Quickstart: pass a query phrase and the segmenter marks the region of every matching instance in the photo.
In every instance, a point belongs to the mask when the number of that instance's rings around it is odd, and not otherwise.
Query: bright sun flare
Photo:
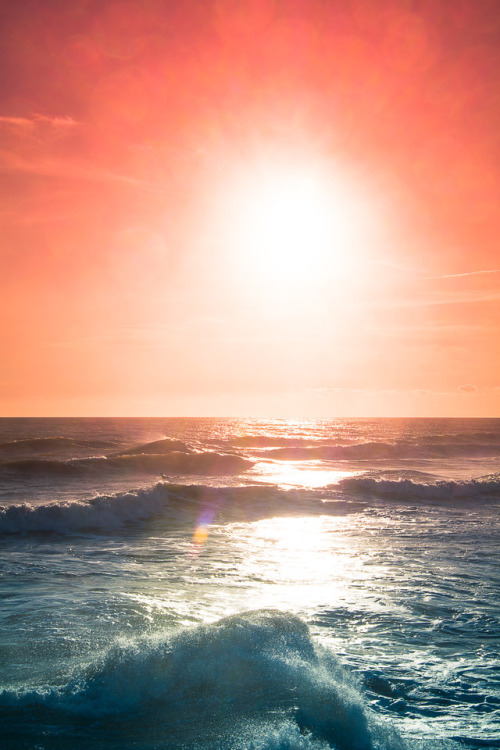
[[[244,275],[246,284],[251,281],[263,290],[268,290],[294,293],[326,281],[346,279],[357,274],[373,223],[373,213],[361,190],[347,178],[334,177],[316,164],[296,164],[292,166],[271,161],[264,166],[240,176],[232,182],[230,197],[225,206],[230,206],[226,232],[233,261]]]
[[[291,276],[308,272],[312,265],[321,261],[333,237],[331,217],[325,194],[321,189],[321,185],[306,175],[295,175],[289,178],[280,177],[263,185],[242,217],[246,235],[250,248],[256,256],[255,260],[265,266],[269,275],[283,274]]]

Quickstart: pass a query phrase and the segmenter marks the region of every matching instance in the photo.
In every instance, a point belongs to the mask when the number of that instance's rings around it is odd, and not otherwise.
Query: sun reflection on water
[[[365,577],[361,561],[357,558],[356,549],[350,542],[345,517],[317,516],[275,517],[261,520],[248,524],[232,524],[224,528],[224,534],[229,537],[230,547],[240,549],[238,578],[245,583],[245,608],[279,608],[298,612],[311,606],[334,606],[349,596],[353,580]]]
[[[305,462],[289,461],[274,461],[270,463],[260,462],[254,468],[254,472],[263,480],[274,483],[280,488],[319,488],[338,483],[342,479],[355,475],[359,473],[351,470],[329,469],[324,468],[325,461],[309,461]]]
[[[254,545],[266,551],[267,563],[261,559],[261,565],[272,567],[274,579],[290,582],[301,582],[308,581],[312,583],[323,582],[333,577],[337,578],[345,566],[345,555],[341,549],[334,550],[331,540],[326,541],[332,532],[341,530],[344,519],[324,517],[299,517],[287,518],[278,517],[258,521],[253,524]]]

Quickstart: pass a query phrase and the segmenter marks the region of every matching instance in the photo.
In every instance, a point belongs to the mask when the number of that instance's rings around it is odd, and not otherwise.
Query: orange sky
[[[0,415],[55,415],[500,416],[500,4],[495,0],[126,0],[3,0],[0,11],[2,84],[0,94],[1,245],[0,250]]]

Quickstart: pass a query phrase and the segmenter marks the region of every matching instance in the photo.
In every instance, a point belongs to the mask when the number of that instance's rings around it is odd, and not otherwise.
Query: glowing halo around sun
[[[375,233],[376,213],[364,190],[351,179],[316,163],[306,163],[299,161],[270,160],[252,170],[250,164],[230,181],[222,201],[225,207],[225,239],[231,263],[247,286],[262,293],[280,296],[313,293],[314,289],[330,281],[347,283],[358,275],[363,266],[366,248]]]

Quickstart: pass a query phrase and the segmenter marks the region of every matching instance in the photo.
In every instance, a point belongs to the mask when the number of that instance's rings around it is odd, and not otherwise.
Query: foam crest
[[[211,487],[203,484],[187,485],[161,482],[153,486],[136,489],[132,491],[107,495],[99,495],[88,500],[34,505],[26,503],[20,505],[0,506],[0,533],[52,532],[65,534],[89,531],[111,532],[125,528],[127,524],[146,521],[154,515],[174,521],[193,523],[200,514],[222,521],[248,521],[278,513],[301,512],[305,513],[326,512],[320,498],[310,498],[309,493],[281,490],[264,485],[252,485],[233,487]]]
[[[121,451],[119,455],[154,454],[166,454],[174,452],[183,452],[187,453],[192,452],[192,448],[182,441],[167,437],[162,439],[150,442]]]
[[[90,719],[155,713],[155,720],[169,727],[208,719],[227,723],[244,716],[274,714],[289,722],[278,731],[264,733],[254,747],[263,750],[278,750],[285,747],[301,750],[311,747],[333,746],[338,750],[401,750],[406,746],[396,734],[378,725],[364,704],[356,685],[333,654],[314,646],[306,624],[294,615],[271,610],[260,610],[225,618],[211,625],[203,625],[155,642],[142,640],[122,647],[115,646],[99,661],[62,687],[28,691],[4,691],[0,695],[0,707],[22,709],[27,706],[86,717]]]
[[[128,523],[141,521],[165,512],[168,506],[169,495],[165,485],[161,483],[152,488],[136,490],[132,492],[106,496],[98,496],[87,501],[79,501],[47,504],[34,506],[27,504],[0,507],[0,533],[9,534],[32,532],[53,532],[65,534],[96,530],[107,531],[122,529]]]
[[[449,458],[482,456],[483,457],[500,455],[500,444],[447,442],[437,442],[433,440],[428,442],[413,442],[399,441],[392,443],[380,441],[374,441],[344,445],[288,445],[281,447],[268,447],[260,452],[260,455],[281,460],[341,460],[416,459]]]
[[[479,499],[500,498],[500,474],[493,474],[475,479],[459,481],[447,480],[441,480],[430,483],[417,482],[412,479],[390,479],[367,476],[356,476],[343,479],[338,483],[337,487],[345,492],[389,498],[395,500],[405,501],[418,499],[442,501],[473,501]]]

